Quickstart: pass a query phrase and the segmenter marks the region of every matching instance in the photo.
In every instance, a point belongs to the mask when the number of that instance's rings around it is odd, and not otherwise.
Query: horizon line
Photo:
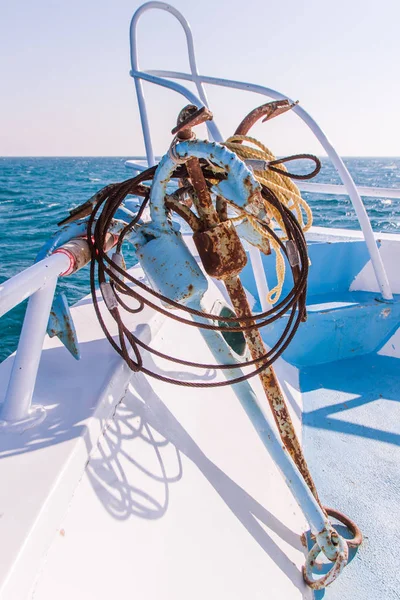
[[[26,158],[32,159],[41,158],[119,158],[127,160],[147,160],[147,157],[143,155],[130,155],[127,159],[127,155],[0,155],[0,159],[19,158],[19,159]],[[357,155],[341,155],[341,158],[383,158],[400,159],[400,155]],[[314,154],[318,158],[329,158],[327,154],[319,155]],[[164,155],[159,155],[154,158],[160,159]]]

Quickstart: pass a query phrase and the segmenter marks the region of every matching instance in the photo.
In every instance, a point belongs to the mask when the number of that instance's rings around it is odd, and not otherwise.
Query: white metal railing
[[[151,167],[155,163],[150,131],[142,85],[142,80],[168,88],[184,96],[190,102],[200,107],[204,105],[208,107],[208,103],[203,84],[208,84],[253,92],[276,100],[289,99],[286,95],[267,87],[244,82],[200,75],[196,65],[193,39],[189,24],[180,12],[165,2],[151,1],[141,6],[135,13],[131,21],[130,34],[131,60],[131,76],[134,78],[148,163]],[[140,71],[138,60],[136,31],[138,21],[143,13],[152,9],[160,9],[170,13],[180,22],[185,31],[191,74],[172,71],[158,70]],[[314,120],[300,105],[296,104],[292,109],[309,127],[319,141],[338,172],[343,183],[343,188],[351,200],[363,233],[378,284],[383,298],[390,301],[393,297],[388,279],[367,213],[356,186],[344,163],[322,130]],[[265,274],[260,272],[261,262],[258,249],[252,248],[250,255],[260,301],[266,297]],[[222,142],[223,138],[214,121],[207,121],[209,135],[214,141]],[[198,97],[185,87],[168,79],[177,79],[195,83],[199,96]]]
[[[336,195],[348,195],[347,190],[345,185],[314,183],[302,181],[298,181],[296,184],[300,190],[311,193],[319,193],[329,195],[333,194]],[[400,189],[375,187],[357,186],[357,189],[360,196],[367,197],[392,198],[396,198],[400,199]]]
[[[65,253],[55,253],[28,268],[0,285],[0,317],[27,298],[29,299],[16,354],[12,368],[5,398],[1,406],[0,417],[0,428],[25,429],[42,420],[46,414],[44,408],[38,405],[32,406],[32,397],[35,385],[43,343],[49,319],[51,307],[58,278],[61,274],[65,273],[70,266],[70,259]]]
[[[344,185],[336,184],[317,183],[305,181],[296,181],[297,187],[302,191],[315,194],[330,195],[348,195],[346,187]],[[362,197],[368,197],[387,198],[400,199],[400,189],[396,188],[392,188],[357,186],[358,193]],[[126,166],[135,170],[141,172],[147,169],[147,161],[137,162],[133,159],[129,159],[125,163]]]

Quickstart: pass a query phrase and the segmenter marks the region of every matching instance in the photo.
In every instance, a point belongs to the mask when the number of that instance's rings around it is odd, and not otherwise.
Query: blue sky
[[[322,127],[342,155],[400,156],[400,127],[399,108],[400,86],[400,2],[396,0],[311,0],[295,1],[247,0],[215,1],[173,0],[173,5],[184,14],[191,24],[197,51],[198,66],[204,74],[244,80],[264,84],[300,101]],[[131,16],[139,4],[128,0],[42,0],[13,2],[2,0],[0,11],[0,75],[2,83],[0,97],[0,156],[137,155],[144,152],[133,81],[129,76],[129,24]],[[153,11],[143,16],[140,25],[141,67],[187,70],[183,33],[169,14]],[[285,115],[258,128],[255,133],[278,155],[301,151],[322,154],[320,146],[294,115]],[[176,115],[185,102],[171,92],[146,87],[156,153],[163,153],[168,146]],[[264,102],[261,97],[209,87],[211,107],[221,130],[228,136],[248,110]]]

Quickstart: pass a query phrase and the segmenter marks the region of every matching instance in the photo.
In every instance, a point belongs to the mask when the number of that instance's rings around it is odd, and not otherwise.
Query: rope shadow
[[[284,524],[251,496],[206,456],[202,450],[162,401],[143,374],[137,373],[134,379],[136,390],[140,391],[140,398],[132,386],[116,411],[112,423],[105,433],[104,442],[99,449],[99,454],[90,460],[87,471],[96,493],[107,511],[117,519],[126,519],[132,516],[148,519],[157,519],[163,517],[169,506],[169,485],[179,482],[183,475],[181,454],[194,463],[235,516],[259,545],[298,589],[304,590],[301,573],[263,527],[260,523],[266,526],[288,544],[297,549],[302,548],[299,536]],[[139,451],[138,439],[151,447],[156,458],[158,473],[144,466],[137,455],[124,449],[124,440]],[[155,493],[137,486],[123,466],[124,460],[132,474],[132,465],[147,477],[149,488],[154,489],[154,482],[160,483],[159,495],[163,485],[162,499]],[[163,455],[168,449],[170,453],[172,447],[176,453],[175,474],[168,474]],[[130,427],[130,432],[124,438],[120,431]],[[136,425],[131,425],[136,418]]]
[[[368,422],[371,418],[366,410],[363,414],[364,424],[333,418],[332,415],[358,408],[375,402],[386,401],[394,402],[392,419],[389,419],[386,410],[386,420],[393,424],[398,422],[395,412],[400,398],[398,393],[400,384],[400,359],[381,355],[373,354],[352,359],[305,369],[301,373],[301,388],[304,395],[305,408],[310,405],[311,410],[303,410],[303,424],[308,427],[328,430],[400,446],[400,433],[386,431],[373,426]],[[328,403],[332,396],[334,401],[321,406],[324,402],[318,393],[319,389],[328,390],[327,398]],[[357,398],[341,400],[340,392],[357,395]]]

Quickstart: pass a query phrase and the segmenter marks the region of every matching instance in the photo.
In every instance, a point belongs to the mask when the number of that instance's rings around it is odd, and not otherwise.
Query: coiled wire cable
[[[121,251],[125,238],[137,225],[149,200],[149,186],[143,184],[152,182],[156,166],[141,173],[136,177],[98,192],[98,200],[88,221],[87,236],[92,256],[90,271],[91,292],[96,315],[109,342],[133,371],[140,371],[162,381],[189,387],[221,387],[244,381],[255,376],[272,364],[284,351],[291,341],[304,317],[304,311],[308,269],[308,253],[302,227],[290,209],[282,203],[270,188],[262,185],[262,196],[266,205],[279,214],[284,236],[295,246],[298,256],[298,265],[292,266],[288,260],[293,275],[293,286],[284,299],[269,310],[249,317],[241,317],[239,325],[237,317],[223,317],[198,310],[178,303],[156,291],[111,261],[104,250],[104,239],[115,213],[129,194],[145,197],[133,220],[121,231],[117,245],[117,252]],[[194,327],[226,332],[239,332],[267,326],[289,312],[288,319],[282,334],[272,348],[259,358],[231,364],[205,364],[186,360],[163,353],[143,342],[129,330],[123,322],[117,305],[132,313],[139,313],[146,305],[175,321]],[[144,366],[141,349],[168,361],[193,368],[222,370],[258,366],[250,372],[229,380],[213,382],[184,381],[165,376]],[[110,333],[102,316],[96,292],[96,279],[101,288],[106,282],[111,285],[116,302],[109,310],[118,327],[118,343]],[[264,229],[288,259],[288,252],[285,243],[265,221],[258,219],[258,226]],[[204,177],[210,182],[224,178],[224,174],[217,173],[206,162],[202,166]],[[208,321],[201,323],[182,316],[160,305],[158,299],[190,316],[200,317]],[[188,178],[185,165],[178,165],[172,177]],[[133,309],[122,299],[121,294],[133,298],[138,304]],[[190,224],[187,212],[177,209],[178,214]],[[131,358],[126,341],[131,346],[135,359]],[[178,206],[167,202],[167,206]],[[126,281],[134,285],[133,290]]]

